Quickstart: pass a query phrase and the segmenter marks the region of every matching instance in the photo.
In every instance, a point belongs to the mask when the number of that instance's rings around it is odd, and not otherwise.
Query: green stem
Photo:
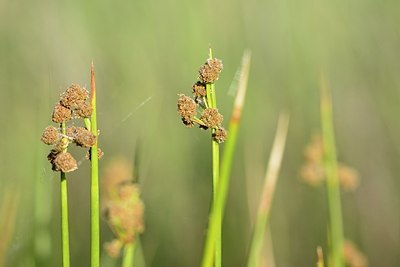
[[[91,214],[91,267],[99,267],[100,253],[100,238],[99,215],[99,190],[98,167],[98,134],[97,125],[96,102],[96,92],[93,63],[92,62],[91,75],[91,97],[93,112],[91,118],[91,131],[96,137],[96,141],[95,145],[91,149]]]
[[[68,212],[68,203],[67,184],[66,175],[64,172],[60,172],[61,184],[60,184],[61,206],[61,221],[62,243],[62,261],[63,267],[69,267],[70,265],[70,260],[69,239],[69,235]],[[65,136],[66,133],[66,127],[64,122],[61,124],[62,132]]]
[[[124,248],[124,254],[122,263],[122,267],[132,267],[134,262],[134,257],[136,245],[136,241],[133,241],[133,242],[126,244]]]
[[[322,79],[321,90],[321,118],[322,132],[324,151],[324,165],[326,176],[327,190],[329,211],[330,223],[329,225],[330,229],[331,257],[332,267],[340,267],[344,266],[342,251],[343,243],[343,234],[342,217],[340,193],[339,180],[337,170],[337,157],[335,143],[334,129],[333,125],[332,106],[330,93],[325,81]]]
[[[242,109],[244,103],[250,62],[250,53],[245,53],[242,64],[242,70],[239,87],[236,97],[233,112],[230,119],[228,131],[229,135],[224,145],[224,149],[220,173],[219,182],[217,189],[216,198],[213,200],[210,215],[209,223],[202,261],[202,267],[211,267],[213,263],[216,236],[220,236],[222,219],[224,215],[224,208],[226,203],[230,180],[230,173],[232,168],[232,164],[238,133],[239,124],[241,119]]]

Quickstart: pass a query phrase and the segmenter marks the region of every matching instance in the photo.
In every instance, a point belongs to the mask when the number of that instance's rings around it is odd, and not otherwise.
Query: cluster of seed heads
[[[41,139],[43,143],[53,146],[47,158],[52,165],[53,171],[70,172],[77,169],[77,163],[73,156],[68,152],[66,151],[69,144],[73,143],[80,147],[89,148],[96,144],[96,136],[86,128],[73,126],[67,127],[65,125],[65,132],[63,132],[62,127],[67,122],[73,119],[82,119],[90,117],[92,113],[92,107],[88,102],[89,94],[85,88],[83,88],[76,84],[72,84],[60,97],[59,102],[55,105],[52,116],[52,121],[59,124],[59,127],[49,126],[46,127],[42,135]],[[99,157],[103,154],[100,150]],[[86,155],[90,159],[90,153]]]
[[[213,59],[209,59],[199,68],[199,79],[192,87],[193,98],[182,94],[180,94],[177,102],[178,112],[180,114],[182,121],[186,127],[192,127],[196,124],[203,129],[214,129],[213,137],[217,142],[222,143],[227,139],[227,131],[222,126],[223,117],[219,112],[217,108],[212,108],[208,106],[207,92],[206,88],[207,84],[213,83],[218,79],[223,67],[221,60],[214,58]],[[200,119],[197,115],[199,110],[201,110],[201,114]]]

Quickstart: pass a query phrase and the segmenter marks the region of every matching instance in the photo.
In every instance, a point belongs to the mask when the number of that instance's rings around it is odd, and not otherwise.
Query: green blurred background
[[[245,266],[246,258],[255,211],[279,113],[283,110],[290,110],[291,118],[287,145],[270,221],[271,248],[276,266],[315,266],[317,245],[327,249],[327,202],[324,188],[313,188],[301,182],[298,173],[303,160],[303,150],[313,133],[319,129],[319,79],[322,72],[329,80],[333,95],[334,117],[339,159],[359,170],[362,181],[357,191],[342,194],[345,236],[357,244],[368,257],[370,266],[400,266],[399,201],[400,113],[400,1],[346,0],[299,1],[295,0],[171,1],[12,1],[0,0],[0,149],[0,192],[3,197],[8,191],[17,196],[18,206],[15,230],[8,246],[6,266],[60,266],[59,176],[52,172],[46,160],[48,148],[39,141],[43,128],[50,124],[52,108],[61,92],[72,82],[90,86],[90,62],[94,60],[98,95],[98,116],[101,133],[100,146],[105,153],[100,169],[115,155],[124,155],[132,159],[138,150],[138,172],[146,209],[146,232],[141,236],[147,266],[198,266],[201,258],[211,194],[211,165],[209,136],[204,132],[183,127],[176,110],[177,93],[189,94],[199,67],[205,60],[211,44],[215,56],[223,60],[224,69],[216,86],[219,106],[227,121],[231,112],[233,97],[229,90],[245,49],[251,49],[252,56],[248,93],[240,132],[224,226],[224,266]],[[71,266],[89,266],[89,174],[88,162],[83,161],[78,171],[69,175]],[[103,221],[102,241],[110,240],[112,235]]]

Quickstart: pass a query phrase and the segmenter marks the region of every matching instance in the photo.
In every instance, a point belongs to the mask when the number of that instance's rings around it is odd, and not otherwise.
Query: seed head
[[[178,103],[177,101],[178,112],[185,121],[187,122],[191,121],[191,117],[192,119],[197,113],[196,108],[197,106],[194,100],[189,97],[182,94],[180,96],[179,94]]]
[[[56,155],[53,161],[53,170],[57,171],[61,171],[65,173],[73,171],[77,169],[77,163],[70,153],[66,152],[61,152]]]
[[[92,106],[84,102],[83,102],[79,104],[75,110],[75,114],[79,117],[82,118],[88,118],[92,115],[93,111],[93,110]]]
[[[77,84],[73,84],[61,95],[60,102],[60,103],[66,107],[73,109],[75,109],[85,101],[88,99],[88,93],[86,89],[82,88]]]
[[[227,132],[223,127],[219,127],[215,132],[213,135],[214,139],[219,143],[223,143],[227,138]]]
[[[98,149],[98,159],[100,159],[104,156],[104,152],[99,148]],[[87,160],[91,160],[91,149],[89,149],[86,154],[85,157]]]
[[[68,108],[64,106],[59,103],[58,102],[54,108],[52,116],[52,121],[56,123],[60,123],[65,122],[71,119],[72,113],[72,111]]]
[[[223,118],[223,117],[218,111],[218,109],[214,108],[207,108],[203,111],[202,115],[201,120],[205,123],[206,127],[213,128],[215,128],[221,125]]]
[[[115,239],[110,242],[106,242],[104,245],[104,248],[108,255],[113,258],[118,258],[121,252],[122,247],[123,245],[121,241],[117,239]]]
[[[220,72],[221,72],[223,67],[222,62],[221,60],[214,58],[212,59],[208,59],[205,64],[200,67],[199,71],[200,77],[201,82],[206,83],[211,83],[217,80],[218,80]]]
[[[46,127],[42,135],[41,140],[44,143],[48,145],[54,145],[57,141],[59,138],[59,134],[57,128],[56,128],[52,126],[47,126],[49,127]]]
[[[353,191],[359,187],[360,181],[358,173],[355,169],[348,166],[344,164],[339,164],[338,168],[338,172],[339,180],[341,187],[346,191]]]
[[[192,91],[195,97],[198,98],[205,97],[207,93],[206,94],[206,89],[204,84],[199,81],[192,85]]]
[[[92,132],[83,127],[77,127],[73,126],[67,128],[67,136],[73,139],[75,143],[79,146],[88,148],[93,146],[96,142],[96,138]]]

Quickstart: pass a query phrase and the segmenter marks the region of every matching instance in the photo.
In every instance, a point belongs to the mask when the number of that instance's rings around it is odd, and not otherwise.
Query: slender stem
[[[333,122],[331,96],[326,81],[322,78],[321,85],[321,119],[324,153],[324,165],[326,176],[327,189],[329,212],[330,222],[329,227],[331,251],[331,261],[333,267],[340,267],[344,266],[342,250],[343,244],[343,232],[342,217],[340,193],[339,180],[337,170],[337,160]]]
[[[60,185],[61,207],[61,221],[62,243],[62,261],[63,267],[69,267],[70,265],[70,261],[69,238],[69,234],[68,211],[68,203],[67,184],[66,175],[64,172],[60,172],[60,180],[61,178]],[[65,136],[66,133],[66,127],[64,122],[61,124],[62,132]]]
[[[283,112],[280,116],[273,145],[267,170],[265,176],[263,189],[259,204],[258,211],[251,244],[248,262],[248,267],[255,267],[260,266],[261,253],[264,242],[265,232],[268,221],[273,198],[284,152],[289,123],[289,116]]]
[[[91,118],[91,131],[96,137],[96,141],[95,145],[91,149],[91,267],[99,267],[100,253],[100,238],[99,215],[99,192],[98,169],[98,134],[97,125],[96,102],[96,92],[93,61],[92,63],[91,70],[91,99],[93,111]]]
[[[122,267],[132,267],[134,262],[134,257],[136,245],[136,241],[133,241],[133,242],[126,244],[124,248],[124,252],[122,264]]]
[[[206,238],[201,267],[211,267],[214,259],[215,243],[215,239],[219,234],[221,230],[221,224],[224,213],[224,209],[226,202],[230,180],[230,175],[232,164],[238,133],[238,129],[241,118],[241,115],[246,93],[250,59],[250,53],[246,52],[243,57],[242,66],[242,70],[239,84],[239,88],[236,97],[233,112],[230,119],[228,131],[229,135],[224,145],[224,149],[220,173],[219,182],[217,190],[216,199],[213,200],[210,214],[209,225]]]

